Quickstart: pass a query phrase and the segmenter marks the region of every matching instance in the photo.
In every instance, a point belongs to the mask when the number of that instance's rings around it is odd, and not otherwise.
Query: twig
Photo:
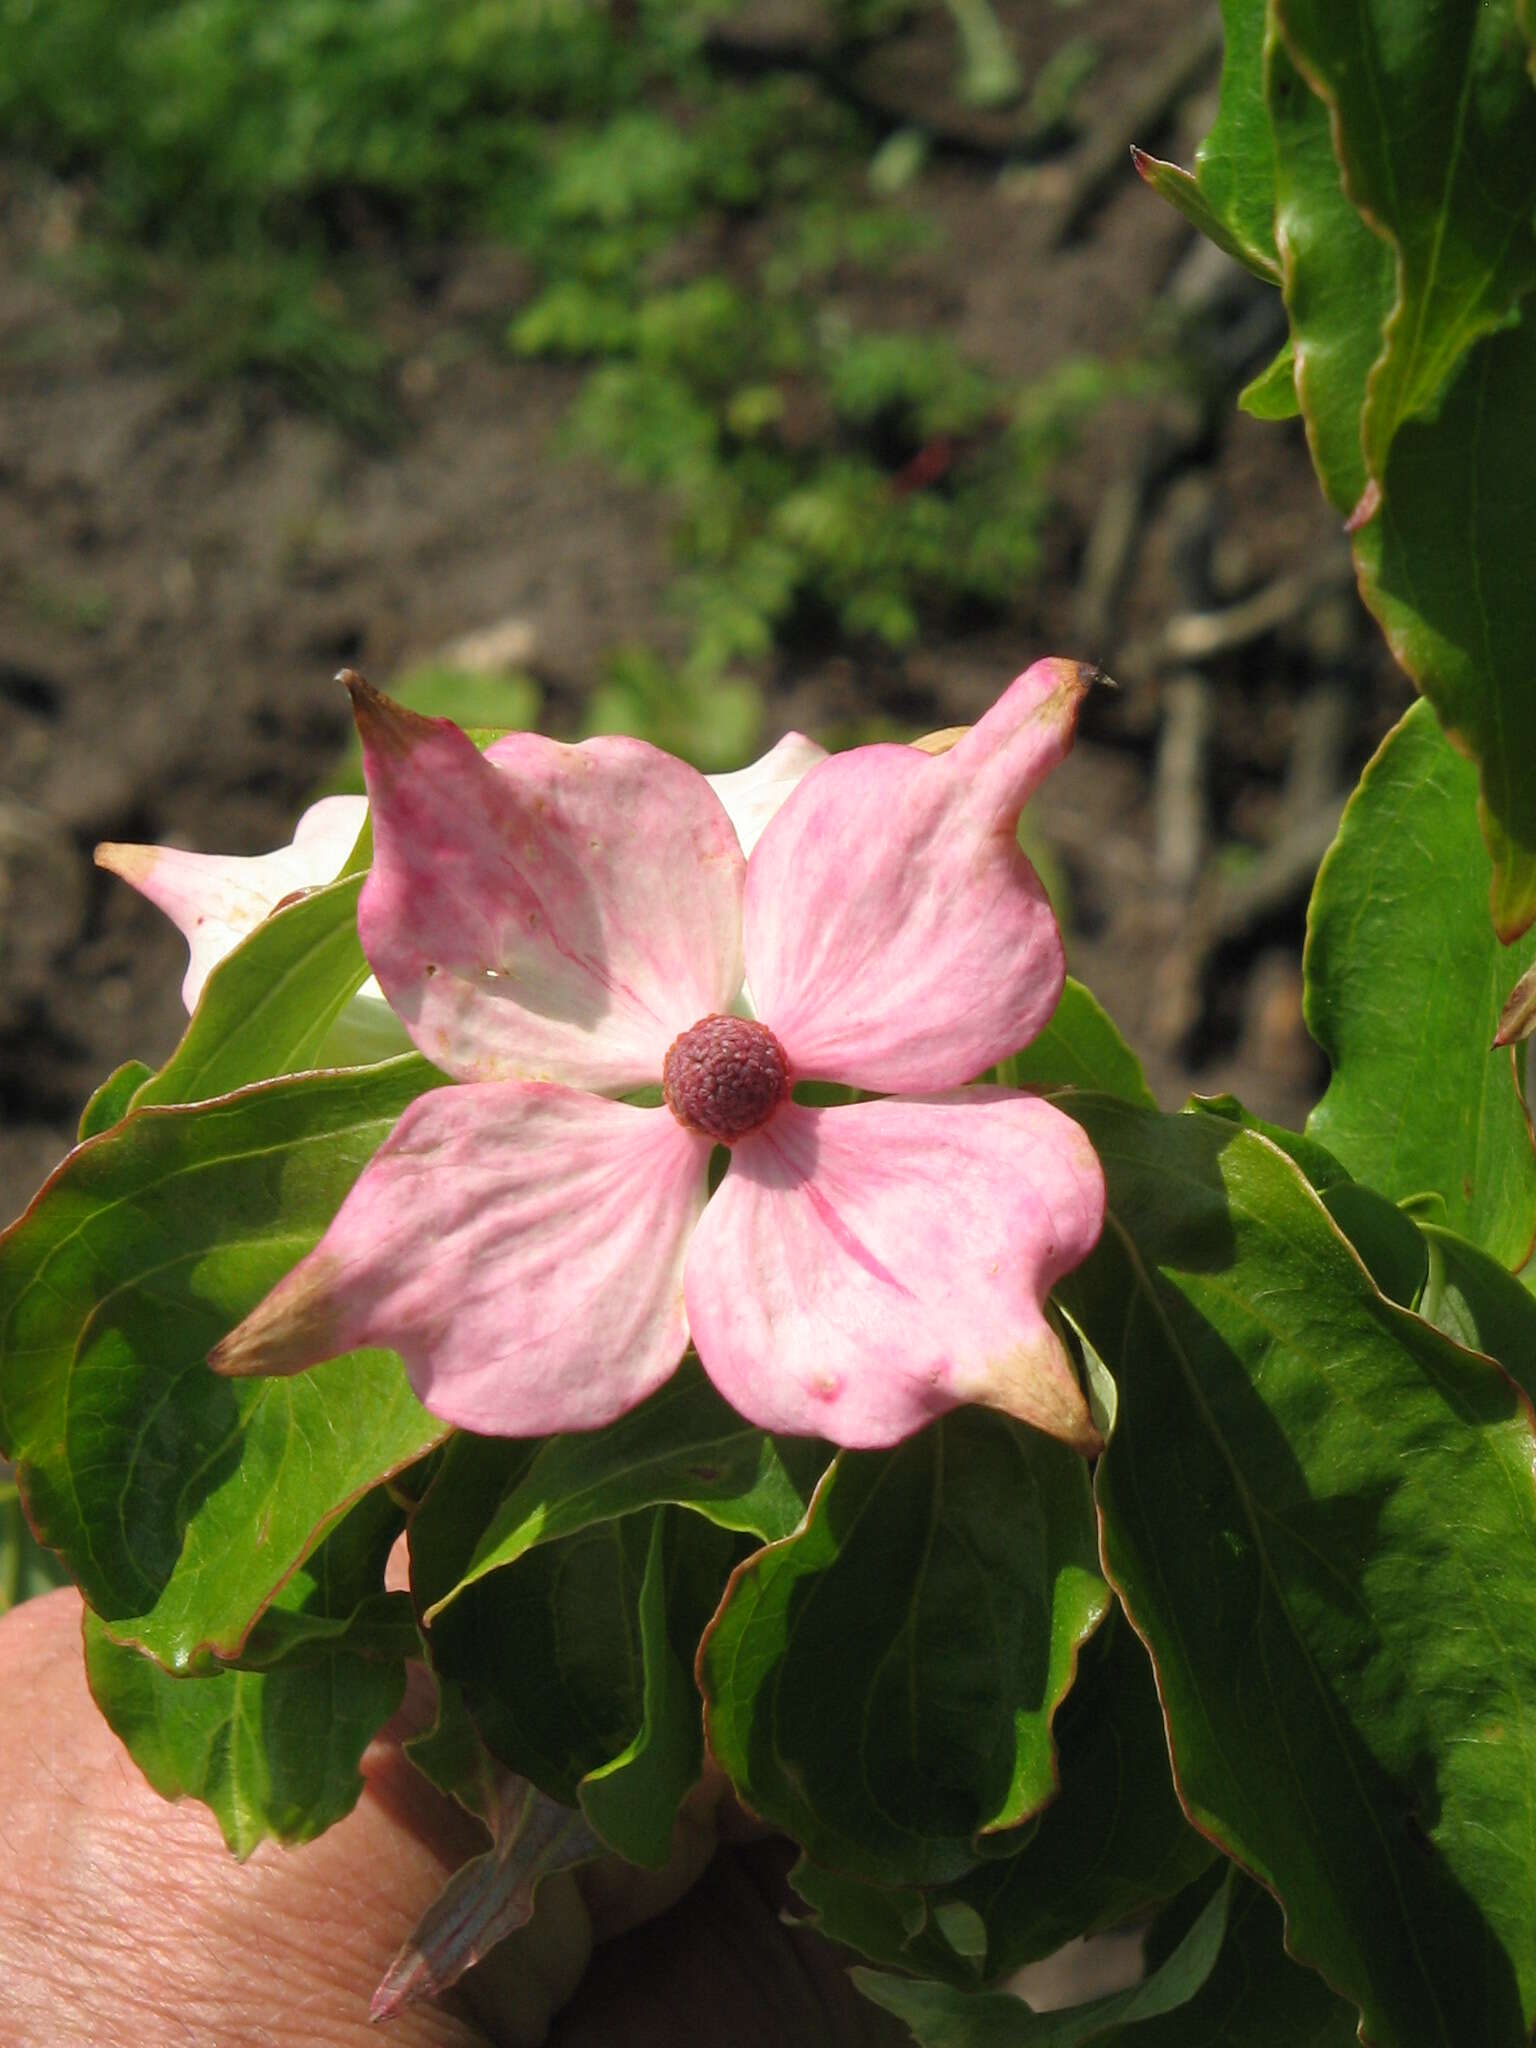
[[[1353,573],[1349,558],[1341,553],[1325,563],[1283,576],[1232,606],[1212,611],[1192,611],[1174,615],[1158,633],[1127,645],[1116,658],[1127,675],[1155,673],[1169,666],[1205,661],[1259,639],[1309,611],[1320,598],[1352,581]]]
[[[1153,782],[1154,867],[1159,884],[1172,894],[1187,898],[1195,889],[1203,867],[1207,842],[1208,812],[1206,792],[1208,747],[1214,720],[1211,687],[1208,679],[1192,669],[1168,680],[1161,693],[1162,712]]]

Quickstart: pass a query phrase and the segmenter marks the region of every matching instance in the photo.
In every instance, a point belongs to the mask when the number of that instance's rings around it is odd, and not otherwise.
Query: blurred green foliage
[[[27,1599],[61,1585],[70,1583],[69,1575],[55,1553],[42,1547],[32,1534],[21,1505],[18,1489],[6,1466],[0,1465],[0,1615]]]
[[[528,260],[532,292],[505,335],[517,352],[579,360],[589,368],[569,426],[573,439],[669,494],[687,642],[677,674],[644,649],[620,650],[589,704],[593,727],[639,730],[716,764],[753,743],[758,701],[744,668],[784,646],[874,642],[901,651],[928,625],[1010,606],[1037,570],[1050,468],[1111,379],[1100,365],[1079,362],[1020,395],[931,332],[857,331],[839,307],[843,284],[899,261],[922,242],[919,148],[898,178],[880,172],[880,134],[809,71],[722,71],[705,38],[727,0],[0,0],[0,145],[70,181],[86,200],[77,263],[149,333],[210,376],[263,372],[360,435],[384,440],[396,424],[389,349],[373,302],[387,289],[379,261],[474,238],[511,241]],[[912,9],[883,0],[826,0],[837,32],[849,46],[889,31]]]

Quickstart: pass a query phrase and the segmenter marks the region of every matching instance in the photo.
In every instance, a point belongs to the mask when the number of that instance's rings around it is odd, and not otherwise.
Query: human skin
[[[0,1744],[0,2037],[8,2048],[363,2048],[521,2048],[548,2033],[549,2048],[675,2048],[875,2048],[907,2037],[853,1992],[837,1951],[780,1923],[786,1846],[771,1840],[723,1848],[681,1902],[662,1912],[708,1857],[713,1816],[699,1804],[678,1872],[637,1887],[609,1869],[554,1879],[540,1891],[542,1925],[511,1938],[441,2003],[417,2005],[380,2030],[368,2024],[368,2001],[399,1945],[459,1862],[485,1845],[476,1824],[425,1784],[391,1738],[374,1743],[364,1759],[365,1789],[353,1813],[317,1841],[289,1851],[266,1843],[241,1865],[230,1856],[208,1811],[191,1801],[169,1806],[152,1791],[96,1710],[84,1682],[78,1595],[67,1589],[27,1603],[0,1620],[4,1713]]]

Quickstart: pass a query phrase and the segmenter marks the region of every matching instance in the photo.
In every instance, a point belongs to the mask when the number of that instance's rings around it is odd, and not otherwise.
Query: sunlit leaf
[[[711,1748],[750,1808],[790,1832],[818,1861],[877,1882],[938,1882],[961,1875],[985,1854],[977,1840],[1018,1826],[1056,1791],[1051,1722],[1071,1680],[1079,1646],[1105,1614],[1080,1460],[1048,1438],[982,1410],[961,1409],[891,1453],[843,1454],[820,1485],[804,1530],[758,1553],[739,1569],[699,1656]]]
[[[1522,2038],[1536,2000],[1536,1836],[1528,1797],[1536,1745],[1536,1586],[1527,1567],[1536,1526],[1531,1410],[1502,1373],[1378,1293],[1295,1167],[1263,1139],[1208,1117],[1153,1118],[1107,1100],[1072,1099],[1107,1169],[1111,1213],[1100,1248],[1063,1291],[1121,1384],[1120,1419],[1097,1476],[1106,1565],[1156,1664],[1179,1790],[1192,1819],[1273,1889],[1285,1908],[1290,1948],[1362,2008],[1365,2033],[1382,2048],[1492,2048]]]
[[[40,1535],[59,1550],[111,1631],[183,1670],[205,1652],[236,1653],[258,1615],[338,1513],[385,1477],[422,1455],[446,1433],[418,1404],[390,1354],[359,1353],[290,1379],[229,1382],[206,1369],[207,1351],[316,1240],[354,1179],[409,1101],[443,1077],[410,1055],[371,1069],[278,1080],[194,1107],[141,1110],[71,1154],[20,1221],[0,1240],[0,1428]]]
[[[355,874],[309,893],[266,918],[210,974],[180,1043],[163,1068],[140,1086],[133,1098],[133,1107],[203,1101],[257,1081],[314,1067],[334,1023],[369,973],[356,932],[356,907],[364,876]]]
[[[1441,735],[1429,706],[1420,704],[1402,719],[1365,770],[1318,877],[1310,909],[1304,965],[1306,1019],[1334,1070],[1306,1128],[1354,1177],[1394,1201],[1432,1191],[1443,1198],[1448,1222],[1511,1267],[1522,1264],[1536,1235],[1536,1154],[1520,1083],[1521,1055],[1491,1048],[1499,1016],[1519,975],[1536,955],[1536,938],[1501,947],[1484,914],[1490,870],[1475,821],[1475,771]]]
[[[265,1620],[287,1622],[308,1650],[268,1671],[222,1670],[195,1676],[172,1675],[143,1651],[115,1642],[98,1616],[86,1610],[87,1677],[100,1710],[156,1790],[169,1799],[193,1796],[212,1809],[231,1851],[243,1858],[265,1838],[294,1843],[312,1839],[350,1811],[363,1787],[357,1764],[368,1743],[399,1705],[406,1681],[402,1655],[384,1655],[352,1625],[382,1590],[384,1559],[402,1518],[377,1494],[354,1510],[281,1592]]]

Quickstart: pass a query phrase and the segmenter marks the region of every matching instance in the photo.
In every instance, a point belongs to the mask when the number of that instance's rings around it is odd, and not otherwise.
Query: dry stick
[[[1143,439],[1134,464],[1107,486],[1087,538],[1075,604],[1077,636],[1081,645],[1106,657],[1116,638],[1119,603],[1128,584],[1147,524],[1150,503],[1172,474],[1186,464],[1209,432],[1204,408],[1186,404],[1169,417],[1159,418]],[[1115,667],[1125,666],[1117,655]]]
[[[1196,905],[1209,842],[1208,757],[1214,722],[1213,688],[1210,679],[1192,667],[1165,681],[1159,695],[1162,713],[1153,773],[1154,875],[1159,886],[1152,919],[1161,941],[1153,970],[1148,1024],[1158,1042],[1169,1047],[1183,1040],[1199,1011],[1203,953]],[[1168,513],[1172,527],[1171,564],[1176,585],[1186,605],[1194,609],[1209,603],[1211,555],[1215,537],[1216,499],[1209,474],[1194,473],[1180,480],[1169,494]]]
[[[1351,729],[1351,695],[1344,667],[1353,635],[1353,609],[1341,591],[1317,604],[1308,620],[1307,640],[1322,677],[1298,702],[1290,758],[1283,795],[1279,831],[1253,867],[1223,883],[1213,910],[1211,943],[1219,944],[1241,936],[1288,905],[1310,885],[1323,856],[1335,836],[1349,785],[1344,763]]]
[[[1118,108],[1076,151],[1068,189],[1055,226],[1054,239],[1058,244],[1072,238],[1117,182],[1128,176],[1129,153],[1133,144],[1144,143],[1164,126],[1180,103],[1203,79],[1223,48],[1220,16],[1214,8],[1202,14],[1168,49],[1158,64],[1149,72],[1143,90]]]
[[[1218,610],[1191,610],[1174,615],[1157,634],[1122,648],[1116,660],[1127,677],[1152,672],[1174,663],[1202,662],[1257,640],[1310,611],[1320,599],[1353,583],[1353,569],[1348,555],[1341,550],[1324,561],[1279,578],[1238,603]]]
[[[1201,876],[1207,837],[1206,771],[1208,750],[1214,719],[1210,680],[1190,669],[1166,680],[1161,693],[1163,716],[1158,738],[1153,794],[1154,864],[1158,882],[1165,891],[1184,900],[1193,894]]]

